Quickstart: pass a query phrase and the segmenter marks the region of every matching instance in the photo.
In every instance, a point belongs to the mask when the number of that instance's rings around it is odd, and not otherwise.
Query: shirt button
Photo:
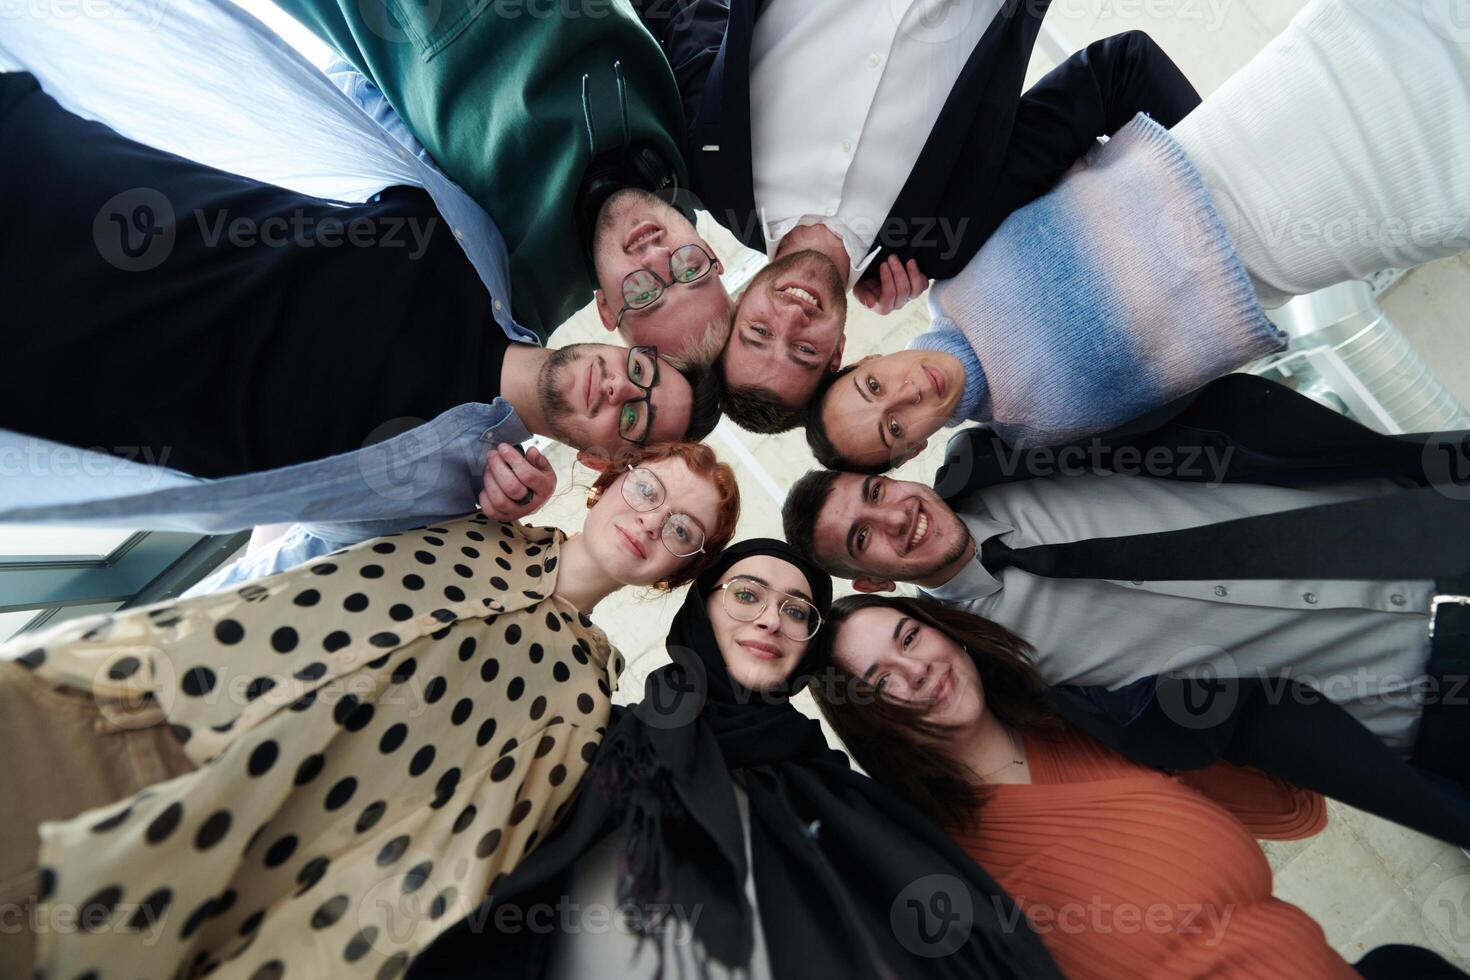
[[[455,227],[454,232],[455,239],[463,241],[464,235],[461,229]]]
[[[882,62],[882,56],[876,53],[869,56],[868,61],[869,68],[877,68]]]
[[[1134,586],[1142,586],[1143,582],[1141,581],[1133,581],[1130,583]]]
[[[1227,595],[1228,591],[1224,585],[1214,587],[1214,593],[1216,596],[1223,597]]]
[[[501,311],[503,307],[503,303],[499,299],[493,300],[493,306],[496,311]]]
[[[828,217],[834,217],[836,213],[836,208],[827,208],[825,211],[825,215]]]
[[[1316,594],[1311,592],[1306,592],[1303,596],[1304,601],[1309,604],[1315,604],[1318,602],[1318,598]]]
[[[495,436],[495,429],[487,429],[480,437],[480,441],[487,443],[493,443],[496,441]]]
[[[852,144],[850,140],[843,140],[841,144],[842,151],[846,153],[850,153],[852,149]]]
[[[1397,606],[1405,605],[1406,599],[1402,594],[1392,594],[1390,598],[1391,603]]]

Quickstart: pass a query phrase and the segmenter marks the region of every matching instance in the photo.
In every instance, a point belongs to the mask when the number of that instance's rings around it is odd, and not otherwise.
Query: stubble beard
[[[951,516],[959,526],[961,533],[957,536],[954,546],[936,562],[934,566],[919,573],[916,578],[928,578],[953,565],[961,559],[970,545],[971,537],[968,527],[951,512]]]
[[[575,412],[564,389],[565,384],[559,377],[563,368],[568,368],[583,359],[577,348],[579,344],[554,350],[543,364],[538,376],[537,389],[539,407],[552,439],[578,449],[590,448],[576,445],[565,423]]]

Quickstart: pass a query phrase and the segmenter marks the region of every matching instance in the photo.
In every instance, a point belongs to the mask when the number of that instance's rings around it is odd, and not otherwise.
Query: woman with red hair
[[[71,622],[0,649],[0,725],[11,749],[0,777],[13,799],[0,820],[0,901],[34,904],[35,968],[51,976],[168,976],[215,969],[232,976],[398,975],[416,951],[469,910],[549,832],[567,807],[602,738],[623,659],[590,617],[601,600],[628,585],[670,589],[694,579],[729,543],[740,511],[735,474],[704,445],[676,444],[635,450],[610,464],[595,480],[584,529],[575,535],[475,516],[369,541],[227,591]],[[28,943],[10,943],[0,961],[0,975],[30,975]],[[65,909],[78,910],[80,930],[50,927]]]

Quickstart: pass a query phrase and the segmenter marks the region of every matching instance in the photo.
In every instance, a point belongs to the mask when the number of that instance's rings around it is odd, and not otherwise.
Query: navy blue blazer
[[[1172,127],[1199,104],[1199,95],[1166,54],[1143,32],[1129,32],[1091,44],[1022,94],[1026,71],[1049,0],[1004,0],[1001,10],[972,52],[891,212],[877,243],[882,252],[869,269],[873,277],[887,254],[915,260],[929,278],[948,279],[961,270],[1008,215],[1048,191],[1100,136],[1113,134],[1141,111]],[[764,0],[633,0],[642,18],[663,46],[683,93],[688,127],[685,154],[695,196],[712,215],[748,246],[763,252],[765,245],[754,199],[749,87],[752,37]]]

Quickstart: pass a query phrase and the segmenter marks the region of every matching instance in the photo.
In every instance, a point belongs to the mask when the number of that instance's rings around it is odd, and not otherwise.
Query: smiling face
[[[655,345],[668,355],[680,356],[688,345],[698,344],[713,324],[722,330],[728,323],[733,302],[720,278],[721,269],[714,249],[698,233],[694,225],[675,208],[651,193],[629,188],[611,196],[600,213],[592,243],[599,288],[596,300],[600,318],[609,330],[617,329],[629,345]],[[673,253],[688,245],[698,245],[717,262],[714,268],[694,282],[665,286],[660,297],[647,307],[623,311],[620,327],[617,318],[625,303],[623,283],[630,274],[647,269],[668,284],[693,273],[689,264],[682,262],[671,272]]]
[[[880,477],[843,474],[836,479],[817,516],[812,544],[823,567],[851,569],[859,573],[854,585],[865,592],[882,580],[938,585],[953,575],[952,569],[970,554],[971,538],[965,524],[931,488],[919,483],[895,481]]]
[[[737,309],[731,337],[720,362],[724,380],[730,388],[756,388],[769,391],[789,410],[809,402],[822,376],[839,368],[843,349],[847,303],[844,277],[831,259],[817,251],[801,251],[774,262],[756,275],[743,295]]]
[[[770,555],[755,555],[731,565],[716,585],[734,582],[729,588],[712,590],[707,602],[707,612],[724,662],[732,678],[749,690],[762,691],[777,687],[789,677],[806,652],[810,640],[795,640],[781,632],[781,593],[811,601],[811,587],[802,571],[780,558]],[[736,578],[766,586],[768,591],[766,607],[752,622],[744,622],[728,613],[729,604],[740,599],[725,600],[726,591],[742,587]]]
[[[622,585],[649,586],[665,580],[699,556],[679,558],[663,544],[662,529],[672,513],[684,514],[708,537],[717,529],[719,517],[719,492],[714,483],[693,473],[682,459],[673,458],[640,464],[653,472],[666,491],[662,505],[650,511],[637,511],[629,504],[622,491],[622,476],[609,487],[587,514],[583,529],[588,549],[601,569]]]
[[[538,383],[538,396],[552,439],[581,450],[601,450],[613,456],[634,444],[620,434],[625,431],[649,445],[680,440],[688,428],[693,393],[688,382],[669,362],[660,360],[651,399],[645,404],[640,401],[646,393],[633,382],[648,384],[652,375],[644,358],[635,363],[636,378],[629,375],[629,349],[607,345],[581,344],[555,350],[542,366]]]
[[[860,466],[902,465],[927,446],[927,438],[948,423],[964,393],[965,375],[961,362],[950,354],[924,350],[909,350],[864,358],[826,392],[819,410],[829,439],[843,459]]]
[[[974,728],[985,711],[984,692],[975,663],[963,647],[940,630],[889,607],[871,607],[857,611],[841,624],[834,641],[834,657],[843,668],[877,688],[886,698],[927,708],[923,720],[944,727]]]

